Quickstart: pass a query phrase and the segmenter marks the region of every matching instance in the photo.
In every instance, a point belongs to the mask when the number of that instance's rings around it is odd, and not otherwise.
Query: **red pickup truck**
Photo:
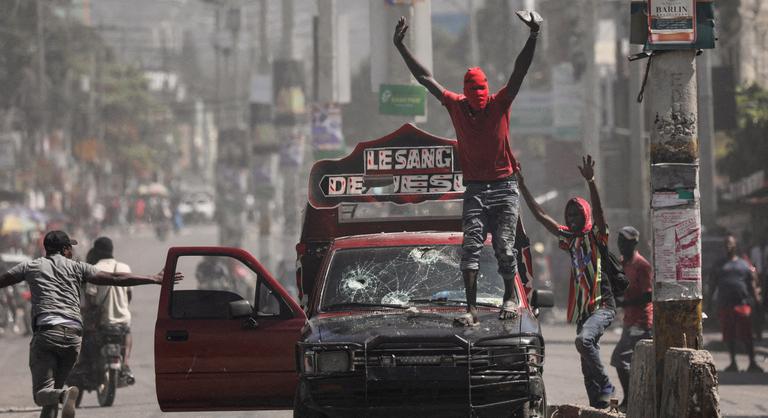
[[[453,326],[453,318],[465,310],[464,286],[459,268],[461,240],[461,174],[455,154],[455,141],[434,137],[408,124],[387,137],[361,144],[344,160],[317,162],[310,176],[310,191],[297,250],[297,284],[301,301],[294,300],[251,254],[241,249],[214,247],[179,247],[169,249],[155,330],[155,364],[157,397],[162,411],[196,411],[293,408],[296,417],[375,416],[544,416],[546,400],[543,378],[544,344],[535,309],[552,305],[552,292],[527,289],[519,276],[516,285],[517,317],[501,321],[497,318],[504,288],[490,244],[482,252],[478,297],[481,325],[469,328]],[[174,285],[171,277],[177,270],[197,279]],[[521,263],[521,276],[530,284],[530,263]],[[518,227],[518,243],[525,245],[524,232]]]

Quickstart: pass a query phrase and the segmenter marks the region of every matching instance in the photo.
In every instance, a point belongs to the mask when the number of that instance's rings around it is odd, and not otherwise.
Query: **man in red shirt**
[[[478,324],[476,305],[480,253],[488,231],[492,234],[494,251],[505,287],[500,319],[514,316],[515,304],[512,298],[514,294],[514,278],[517,273],[517,251],[515,247],[515,234],[519,210],[519,195],[517,182],[514,176],[517,164],[509,143],[509,109],[520,88],[533,58],[537,38],[543,19],[535,12],[517,12],[517,16],[530,28],[530,36],[515,62],[514,69],[506,85],[495,94],[490,94],[486,76],[479,67],[471,68],[465,73],[463,95],[451,92],[438,83],[428,69],[418,62],[404,43],[403,39],[408,28],[404,16],[398,21],[393,38],[394,43],[414,77],[445,106],[449,113],[457,135],[459,156],[466,188],[463,205],[463,237],[461,267],[465,286],[467,302],[467,313],[456,319],[460,325],[473,326]]]
[[[638,341],[644,339],[652,339],[653,310],[652,297],[653,288],[652,279],[653,275],[651,265],[636,249],[639,239],[639,233],[633,226],[625,226],[619,232],[618,247],[622,257],[622,265],[629,284],[622,298],[617,298],[616,305],[623,308],[624,314],[622,335],[612,354],[611,365],[615,367],[625,396],[621,404],[626,407],[629,395],[629,387],[630,369],[634,348]]]

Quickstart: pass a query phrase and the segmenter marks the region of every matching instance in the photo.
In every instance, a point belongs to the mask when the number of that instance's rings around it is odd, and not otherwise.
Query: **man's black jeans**
[[[500,181],[486,182],[469,182],[464,193],[463,206],[463,234],[462,253],[460,270],[479,270],[480,253],[487,235],[490,231],[492,238],[492,243],[498,263],[499,272],[505,280],[512,280],[517,271],[517,251],[514,247],[517,222],[519,214],[519,191],[516,179],[511,178]]]

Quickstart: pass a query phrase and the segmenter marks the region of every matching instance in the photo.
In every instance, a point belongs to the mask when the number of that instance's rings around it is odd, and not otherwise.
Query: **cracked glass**
[[[436,245],[432,246],[408,246],[342,249],[335,251],[326,276],[321,306],[325,308],[334,305],[354,304],[369,305],[408,306],[417,300],[421,303],[462,302],[466,300],[464,284],[459,266],[461,255],[460,245]],[[503,280],[497,270],[497,263],[491,247],[485,247],[481,250],[477,303],[501,306],[504,291]],[[519,301],[518,297],[514,294],[514,301]]]

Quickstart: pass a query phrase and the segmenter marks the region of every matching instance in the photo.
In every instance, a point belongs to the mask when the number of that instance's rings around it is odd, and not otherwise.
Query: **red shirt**
[[[468,101],[464,95],[444,90],[442,102],[448,111],[454,126],[458,142],[459,156],[464,179],[468,181],[490,181],[502,179],[513,175],[517,165],[509,143],[509,110],[512,102],[507,93],[507,88],[503,87],[498,93],[490,96],[487,106],[482,110],[471,115]]]
[[[637,251],[630,261],[622,260],[624,271],[629,283],[624,295],[625,300],[635,299],[639,298],[643,293],[653,292],[652,279],[652,269],[648,261],[642,256]],[[624,306],[624,327],[637,326],[646,329],[651,329],[653,320],[653,304],[650,302],[644,305]]]

